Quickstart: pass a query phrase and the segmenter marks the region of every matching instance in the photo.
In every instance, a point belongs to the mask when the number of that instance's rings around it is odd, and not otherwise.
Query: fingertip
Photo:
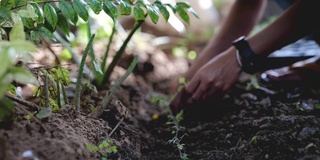
[[[197,88],[200,83],[200,81],[195,82],[191,81],[185,88],[185,91],[190,94],[194,93],[195,89]]]

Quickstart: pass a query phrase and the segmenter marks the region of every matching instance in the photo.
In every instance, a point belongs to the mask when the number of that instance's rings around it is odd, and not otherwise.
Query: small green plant
[[[117,153],[117,147],[109,140],[105,140],[98,145],[98,146],[90,144],[88,144],[87,143],[86,148],[92,152],[101,152],[103,157],[102,156],[102,160],[106,160],[108,156],[109,155],[113,153]]]
[[[258,137],[256,135],[252,137],[250,141],[251,144],[256,144],[258,139]]]
[[[170,109],[170,114],[166,117],[168,117],[168,122],[165,124],[171,125],[172,130],[173,129],[171,133],[175,136],[167,142],[172,145],[176,146],[179,152],[180,158],[184,160],[188,159],[187,155],[184,150],[184,148],[185,144],[181,143],[182,139],[187,135],[185,134],[180,135],[180,133],[185,131],[185,127],[184,127],[180,125],[181,120],[183,120],[183,110],[181,110],[178,114],[174,116]]]
[[[250,81],[247,83],[246,88],[248,90],[255,89],[259,89],[260,87],[258,80],[256,76],[257,75],[251,75],[250,77]]]
[[[296,102],[295,105],[295,109],[299,111],[304,111],[304,110],[300,101],[298,102]]]
[[[165,106],[166,108],[166,112],[168,120],[165,124],[169,125],[172,130],[171,132],[174,136],[172,139],[168,140],[168,143],[173,145],[178,149],[179,153],[179,157],[183,160],[187,160],[188,158],[188,156],[186,152],[185,151],[185,144],[184,144],[181,142],[183,139],[187,134],[183,133],[184,132],[186,128],[180,125],[180,123],[183,119],[183,110],[182,110],[175,115],[173,113],[170,108],[170,103],[181,89],[186,85],[186,80],[184,77],[180,77],[178,80],[180,85],[179,86],[176,93],[175,92],[168,101],[166,97],[152,97],[151,99],[151,103],[160,105],[161,106]]]

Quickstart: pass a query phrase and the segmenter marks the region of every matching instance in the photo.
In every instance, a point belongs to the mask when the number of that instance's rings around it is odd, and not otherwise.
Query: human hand
[[[236,50],[232,47],[223,53],[217,56],[211,60],[201,68],[193,77],[190,82],[186,87],[185,90],[187,93],[192,94],[187,100],[187,102],[191,102],[203,100],[207,99],[215,94],[220,95],[224,95],[231,87],[237,81],[240,74],[241,70],[236,58]]]

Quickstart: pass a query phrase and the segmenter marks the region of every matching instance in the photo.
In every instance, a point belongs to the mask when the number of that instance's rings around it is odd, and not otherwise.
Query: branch
[[[28,107],[29,110],[34,111],[39,111],[39,109],[40,107],[33,103],[22,99],[17,97],[13,95],[8,93],[8,94],[5,95],[5,96],[13,101],[14,101],[27,107]]]

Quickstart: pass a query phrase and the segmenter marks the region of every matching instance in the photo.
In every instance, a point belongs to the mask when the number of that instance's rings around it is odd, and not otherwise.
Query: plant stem
[[[100,116],[100,115],[104,109],[109,103],[112,97],[118,88],[122,83],[132,72],[136,65],[138,61],[138,57],[136,54],[132,62],[127,70],[123,76],[113,85],[111,89],[103,99],[100,105],[91,113],[91,117],[96,117]]]
[[[56,83],[58,96],[57,97],[57,103],[59,108],[63,107],[62,106],[60,94],[61,94],[61,90],[60,87],[61,85],[57,79]]]
[[[80,109],[80,101],[81,85],[81,81],[83,74],[84,67],[85,65],[85,61],[89,51],[92,45],[93,40],[95,36],[95,34],[93,34],[90,38],[90,39],[87,46],[86,47],[82,57],[78,73],[77,79],[75,92],[75,96],[74,100],[75,106],[76,111],[79,111]]]
[[[67,98],[65,89],[64,85],[61,85],[61,89],[62,91],[63,97],[65,104],[66,104],[70,103],[68,102],[68,98]]]
[[[91,59],[91,64],[93,68],[95,68],[96,60],[95,51],[94,53],[93,45],[91,45],[90,48],[90,53],[89,51]],[[87,26],[88,37],[89,39],[92,34],[91,31],[91,21],[92,20],[88,19]],[[99,73],[101,76],[102,72],[101,74],[96,71],[98,70],[94,69],[94,74],[96,77]]]
[[[50,104],[49,91],[49,86],[48,88],[49,82],[48,77],[48,73],[46,73],[44,79],[45,77],[44,85],[45,99],[45,106],[46,108],[50,108]]]
[[[105,52],[101,66],[102,71],[105,71],[107,57],[108,57],[110,49],[110,47],[112,43],[115,32],[115,29],[116,23],[114,22],[111,35],[110,35],[108,44],[106,50],[106,52]]]
[[[39,109],[40,107],[33,103],[19,98],[11,94],[7,93],[5,96],[10,99],[14,101],[27,107],[28,107],[29,110],[33,111],[37,111],[41,110]]]
[[[136,31],[139,29],[143,22],[144,21],[139,21],[134,27],[131,31],[130,33],[123,43],[121,47],[114,57],[111,63],[107,69],[104,75],[102,82],[102,84],[104,84],[108,82],[112,72],[114,68],[124,52],[127,45]]]
[[[119,126],[123,121],[124,119],[123,116],[114,128],[108,135],[108,137],[112,137],[111,136]]]
[[[78,65],[80,66],[80,58],[75,54],[74,50],[70,47],[69,43],[62,38],[57,32],[54,32],[54,35],[58,42],[59,42],[71,53],[73,61]],[[88,73],[90,73],[90,72],[89,68],[85,65],[84,66],[84,71]],[[89,75],[88,77],[89,79],[93,79],[94,77]]]

